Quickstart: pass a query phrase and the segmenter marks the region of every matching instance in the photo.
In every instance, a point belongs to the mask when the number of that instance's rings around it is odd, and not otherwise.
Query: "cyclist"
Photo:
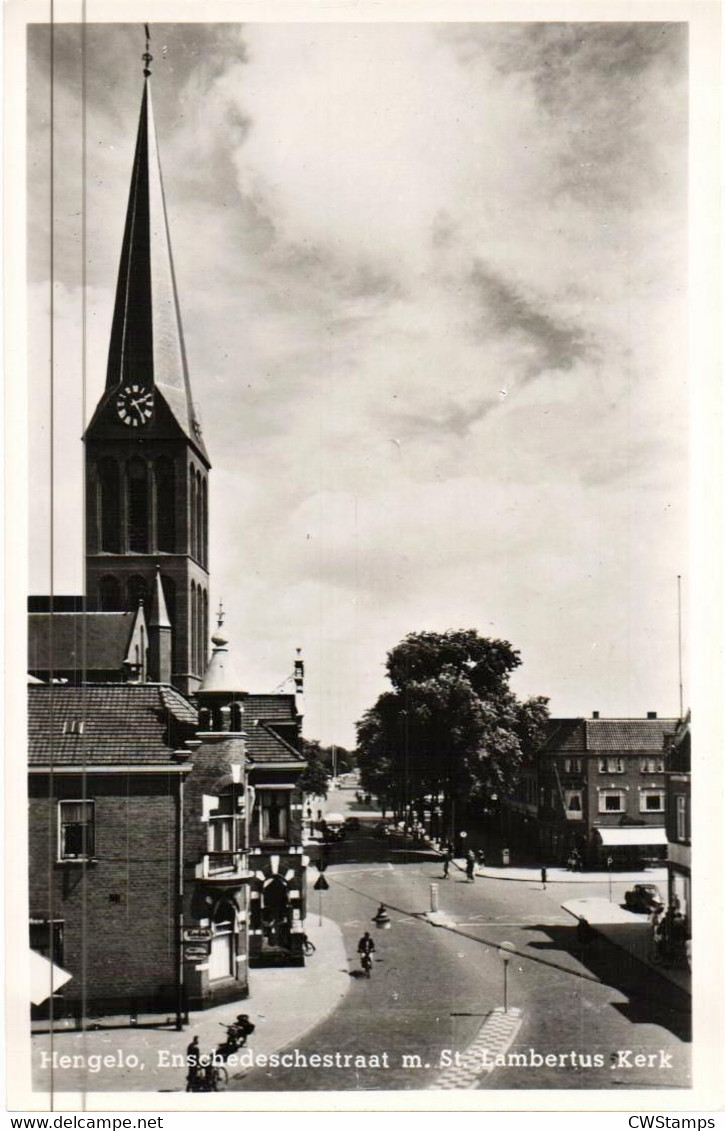
[[[368,975],[372,964],[372,956],[375,951],[375,943],[367,930],[359,941],[357,950],[360,956],[360,960],[362,968]]]

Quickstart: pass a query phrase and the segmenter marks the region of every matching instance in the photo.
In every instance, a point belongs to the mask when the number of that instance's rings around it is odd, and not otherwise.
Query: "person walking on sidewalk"
[[[445,845],[443,852],[443,878],[448,879],[451,861],[452,858],[449,846]]]
[[[473,851],[469,850],[466,856],[466,874],[467,882],[475,883],[475,856]]]

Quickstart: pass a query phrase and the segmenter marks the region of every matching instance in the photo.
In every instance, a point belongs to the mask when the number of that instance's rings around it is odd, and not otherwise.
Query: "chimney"
[[[295,707],[297,714],[301,719],[304,715],[304,661],[301,655],[301,648],[297,648],[294,666],[295,702]]]
[[[648,711],[647,714],[647,719],[656,719],[657,717],[657,712],[655,711]]]
[[[592,718],[595,719],[599,719],[600,715],[599,711],[597,710],[596,710],[592,712]]]
[[[159,566],[156,570],[153,611],[148,625],[149,639],[149,673],[151,680],[161,683],[171,683],[172,627],[168,616]]]

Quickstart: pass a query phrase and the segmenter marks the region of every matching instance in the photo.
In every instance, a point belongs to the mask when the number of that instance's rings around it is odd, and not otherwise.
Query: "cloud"
[[[286,675],[297,644],[309,654],[309,734],[349,742],[352,723],[381,688],[383,653],[410,629],[472,625],[509,637],[525,653],[521,687],[552,696],[555,709],[576,712],[595,691],[600,708],[641,695],[654,708],[670,673],[662,625],[669,576],[686,551],[686,42],[677,24],[259,24],[152,28],[154,103],[189,363],[212,462],[212,587],[228,607],[230,631],[254,686],[271,689]],[[127,64],[140,50],[137,32],[125,25],[89,26],[88,123],[88,380],[101,390],[140,93],[139,77]],[[58,329],[69,348],[59,354],[59,372],[71,387],[78,379],[80,149],[78,40],[64,30],[59,40],[57,105],[61,107],[63,172],[57,179]],[[31,302],[35,340],[47,340],[47,87],[42,43],[37,38],[31,95]],[[80,578],[79,543],[63,548],[69,574]],[[38,417],[37,474],[43,475],[43,433]],[[65,444],[77,444],[78,429],[66,421]],[[30,376],[43,397],[42,364]]]

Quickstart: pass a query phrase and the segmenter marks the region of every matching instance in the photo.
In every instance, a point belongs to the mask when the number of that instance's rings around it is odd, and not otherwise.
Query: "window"
[[[189,472],[189,553],[195,557],[196,537],[196,479],[193,465],[190,465]]]
[[[281,790],[262,789],[258,791],[257,799],[259,830],[260,841],[270,841],[274,840],[283,841],[287,839],[289,826],[289,791]]]
[[[577,790],[564,790],[566,814],[567,819],[572,820],[582,820],[582,798],[581,791]]]
[[[98,465],[98,498],[100,514],[99,532],[100,536],[100,549],[106,552],[117,553],[121,550],[120,541],[120,481],[118,465],[115,460],[108,458],[103,458]]]
[[[687,800],[685,795],[676,795],[676,836],[678,841],[684,841],[688,839],[687,828]]]
[[[105,612],[110,612],[121,611],[123,607],[120,582],[117,578],[111,575],[105,575],[99,580],[98,594],[99,610]]]
[[[92,858],[95,853],[95,803],[91,801],[68,801],[59,801],[59,860],[82,860]]]
[[[599,757],[599,773],[622,773],[625,771],[624,760],[618,756],[612,757]]]
[[[161,552],[173,553],[175,549],[176,534],[175,511],[175,474],[173,461],[163,456],[155,462],[156,511],[156,537],[157,549]]]
[[[608,812],[617,813],[624,812],[626,807],[624,791],[614,790],[599,790],[599,812],[604,813]]]
[[[665,766],[664,757],[659,756],[655,757],[645,757],[640,760],[640,769],[642,773],[665,773]]]
[[[640,812],[664,812],[664,807],[665,797],[664,790],[640,790]]]
[[[64,962],[63,947],[63,932],[64,920],[30,919],[30,948],[62,968]]]
[[[234,854],[242,850],[244,845],[244,812],[237,799],[242,796],[232,786],[219,795],[217,808],[210,812],[207,835],[207,850],[210,857],[209,863],[210,871],[224,871],[235,868]]]
[[[141,600],[145,605],[149,605],[148,598],[148,588],[146,579],[140,575],[133,575],[128,579],[127,586],[127,608],[134,612],[137,608]],[[148,607],[146,611],[148,614]]]
[[[577,773],[581,771],[581,759],[577,757],[573,758],[564,758],[564,771],[568,773]]]
[[[128,550],[133,553],[147,553],[149,548],[148,531],[148,478],[146,464],[141,460],[134,459],[128,464],[127,473],[128,513]]]

